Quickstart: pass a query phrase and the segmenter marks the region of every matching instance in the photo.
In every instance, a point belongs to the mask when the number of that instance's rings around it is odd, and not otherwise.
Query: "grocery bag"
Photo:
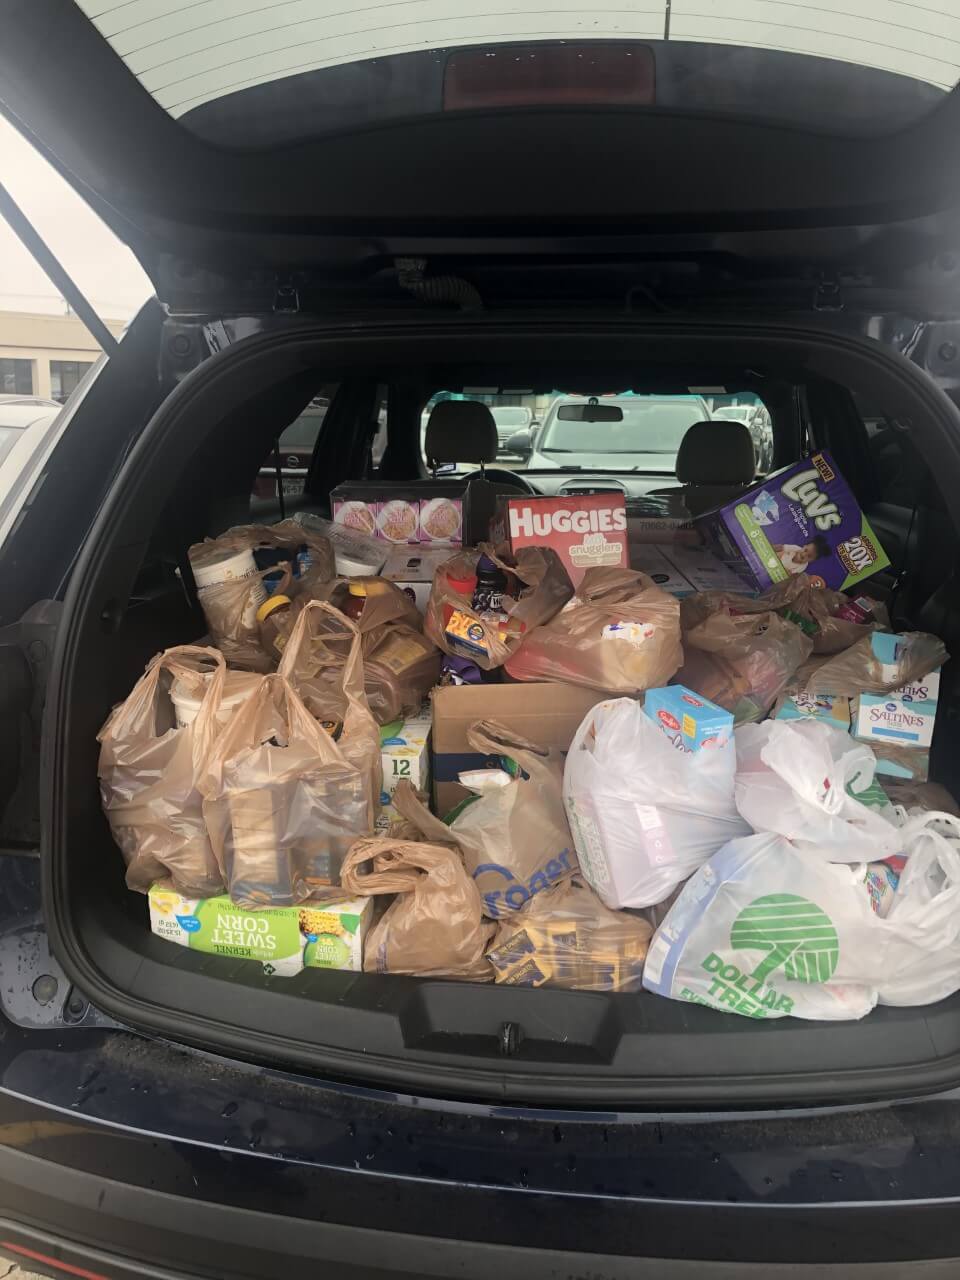
[[[761,724],[740,726],[735,732],[737,763],[735,794],[738,811],[754,830],[780,834],[810,856],[838,862],[868,862],[901,852],[902,836],[891,805],[884,805],[885,797],[873,788],[876,762],[872,749],[823,721],[767,721]]]
[[[583,875],[609,908],[644,908],[660,902],[731,838],[747,834],[751,829],[738,813],[734,800],[736,757],[733,741],[692,752],[680,751],[634,700],[622,699],[600,703],[588,713],[573,739],[564,770],[563,793],[565,807]]]
[[[593,891],[579,879],[573,879],[537,894],[521,911],[508,917],[500,926],[494,945],[487,953],[487,961],[493,966],[496,982],[504,985],[549,986],[588,991],[631,991],[640,989],[644,958],[653,930],[646,920],[606,908]]]
[[[692,618],[683,601],[682,610],[684,663],[677,677],[679,683],[730,711],[738,724],[762,719],[789,684],[798,667],[811,653],[812,641],[799,626],[774,612],[734,613],[722,608],[688,627],[685,623]]]
[[[642,986],[656,994],[754,1018],[797,1017],[818,1020],[859,1019],[877,1005],[881,957],[871,943],[881,922],[873,912],[867,890],[856,883],[849,869],[807,856],[778,835],[760,834],[731,841],[692,876],[651,941],[646,960]]]
[[[914,632],[900,635],[899,653],[896,663],[884,664],[874,655],[870,635],[865,636],[850,648],[817,667],[810,675],[804,687],[807,692],[853,697],[863,693],[884,694],[916,682],[948,661],[949,655],[943,643],[938,637],[926,633]]]
[[[424,699],[440,679],[441,652],[422,632],[422,618],[414,602],[394,583],[379,577],[356,577],[351,579],[339,578],[321,587],[318,596],[339,608],[347,597],[349,581],[362,583],[367,591],[363,610],[356,622],[361,634],[365,692],[370,710],[378,724],[384,725],[419,710]]]
[[[462,853],[465,864],[481,894],[485,914],[496,919],[520,909],[535,895],[577,873],[578,864],[564,810],[562,791],[563,770],[560,752],[541,749],[494,720],[472,724],[466,735],[473,750],[498,759],[502,767],[461,773],[458,780],[473,792],[440,822],[418,801],[412,788],[401,783],[392,797],[393,806],[428,839],[453,841]]]
[[[561,560],[553,548],[532,546],[518,549],[515,557],[503,550],[499,555],[488,544],[481,544],[477,551],[461,551],[437,568],[426,611],[424,629],[427,636],[447,655],[469,658],[485,671],[501,666],[531,630],[553,617],[573,594],[573,587]],[[471,600],[451,584],[474,574],[481,555],[485,555],[507,573],[509,589],[503,596],[501,609],[497,615],[483,616],[473,610]]]
[[[529,633],[505,665],[513,679],[559,681],[593,688],[610,693],[631,693],[666,684],[682,663],[679,602],[642,573],[620,568],[591,568],[584,575],[574,596],[553,619]]]
[[[98,770],[104,811],[127,866],[127,887],[146,893],[154,882],[169,879],[177,891],[188,897],[214,896],[223,891],[223,879],[204,824],[201,797],[195,785],[203,762],[221,726],[217,720],[226,673],[224,658],[216,649],[180,645],[154,657],[125,701],[114,709],[97,737],[101,745]],[[175,680],[202,700],[195,720],[179,729],[170,691]]]
[[[494,929],[483,921],[479,892],[465,870],[459,853],[451,846],[380,836],[358,840],[350,848],[342,868],[342,887],[354,895],[398,895],[368,935],[365,943],[364,970],[371,972],[489,981],[493,971],[483,958]],[[364,875],[366,863],[372,864]]]
[[[807,575],[796,574],[755,596],[722,590],[712,590],[687,596],[682,603],[683,630],[689,630],[717,611],[733,615],[773,612],[799,626],[811,638],[813,654],[834,654],[846,649],[875,630],[890,630],[889,616],[883,603],[870,599],[865,601],[869,608],[869,620],[861,622],[856,620],[853,602],[843,593],[817,584]]]
[[[241,906],[288,906],[312,897],[332,897],[337,891],[342,860],[355,839],[373,830],[379,787],[379,733],[363,699],[359,633],[354,624],[327,605],[312,601],[301,614],[277,673],[267,675],[214,744],[200,779],[204,814],[214,850],[231,898]],[[340,687],[324,686],[316,691],[311,710],[292,685],[288,669],[312,636],[311,625],[329,624],[337,636],[346,628],[353,636],[353,650]]]

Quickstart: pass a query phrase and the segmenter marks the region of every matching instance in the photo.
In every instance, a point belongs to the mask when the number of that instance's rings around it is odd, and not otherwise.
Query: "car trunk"
[[[123,698],[154,652],[201,636],[205,624],[173,576],[189,543],[236,520],[226,489],[211,502],[210,468],[228,468],[247,446],[234,411],[282,388],[369,370],[381,378],[434,361],[468,360],[519,372],[548,357],[578,369],[685,364],[692,371],[735,367],[802,372],[805,379],[865,392],[889,414],[909,420],[912,438],[945,496],[960,487],[960,421],[953,406],[920,369],[873,343],[789,325],[736,325],[723,320],[644,322],[552,314],[520,321],[509,317],[421,319],[402,325],[371,322],[342,331],[300,318],[273,334],[249,338],[202,364],[164,401],[126,461],[83,549],[69,586],[46,711],[46,755],[43,788],[45,897],[53,947],[69,976],[99,1007],[122,1023],[236,1057],[370,1084],[491,1100],[597,1107],[642,1103],[757,1105],[775,1101],[877,1097],[953,1085],[960,1081],[960,995],[928,1008],[880,1008],[858,1023],[758,1022],[648,995],[610,995],[311,970],[292,978],[266,978],[257,965],[174,947],[149,932],[145,899],[124,888],[121,861],[98,803],[96,735],[111,705]],[[956,691],[946,668],[932,775],[959,795]]]

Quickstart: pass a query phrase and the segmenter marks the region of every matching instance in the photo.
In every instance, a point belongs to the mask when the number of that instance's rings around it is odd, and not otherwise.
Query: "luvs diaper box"
[[[752,587],[762,590],[802,572],[818,584],[842,591],[862,581],[891,563],[828,452],[820,452],[781,471],[734,501],[694,519],[694,524],[712,550]]]

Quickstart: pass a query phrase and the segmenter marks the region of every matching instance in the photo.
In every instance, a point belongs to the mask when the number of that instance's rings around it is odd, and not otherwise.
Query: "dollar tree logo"
[[[750,976],[761,983],[782,966],[788,979],[805,983],[821,983],[829,981],[836,969],[839,958],[839,940],[833,923],[821,908],[795,894],[771,894],[756,899],[740,912],[732,926],[730,938],[733,949],[765,950],[766,955]]]

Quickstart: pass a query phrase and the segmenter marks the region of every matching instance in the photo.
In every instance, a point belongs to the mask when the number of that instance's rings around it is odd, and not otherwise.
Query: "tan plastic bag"
[[[189,897],[209,897],[223,891],[223,879],[207,833],[196,784],[202,765],[220,728],[217,717],[226,673],[224,659],[216,649],[182,645],[154,657],[125,701],[114,709],[97,737],[101,745],[98,770],[104,811],[127,866],[126,881],[129,888],[146,893],[154,882],[169,879],[177,891]],[[194,722],[178,729],[170,689],[174,679],[202,700]]]
[[[398,895],[372,929],[365,942],[364,967],[365,971],[489,982],[493,973],[483,957],[494,930],[482,920],[480,896],[464,867],[458,852],[447,844],[433,844],[382,836],[356,841],[343,863],[342,885],[351,895]],[[369,873],[361,874],[364,863],[373,863]]]
[[[860,623],[837,616],[839,610],[851,604],[850,598],[841,592],[815,585],[806,575],[794,575],[757,596],[718,590],[697,593],[684,599],[681,608],[683,629],[688,630],[718,611],[733,615],[775,612],[785,619],[796,623],[813,640],[813,654],[833,654],[844,650],[875,630],[890,630],[890,623],[886,607],[878,601],[870,600],[871,618],[870,622]]]
[[[891,672],[874,656],[870,635],[865,636],[852,647],[818,667],[810,676],[805,687],[806,692],[854,697],[862,693],[880,694],[890,692],[917,681],[947,661],[949,655],[942,641],[937,637],[926,633],[913,632],[903,634],[899,657]]]
[[[473,877],[482,896],[485,914],[495,919],[520,909],[535,895],[580,870],[562,802],[563,763],[559,751],[547,751],[523,739],[496,721],[472,724],[466,736],[474,751],[501,758],[502,769],[482,769],[461,774],[460,781],[474,792],[441,821],[420,804],[412,788],[399,785],[391,803],[430,842],[453,840],[462,852],[466,868]]]
[[[733,614],[720,609],[683,632],[684,663],[677,676],[677,682],[733,713],[738,724],[762,719],[788,685],[800,665],[811,654],[813,641],[797,625],[772,612]],[[682,617],[690,616],[682,609]]]
[[[580,685],[610,693],[629,694],[666,684],[682,662],[679,601],[654,584],[646,574],[618,568],[593,568],[586,571],[575,595],[554,619],[530,633],[507,663],[507,672],[515,679],[526,681],[548,680]]]
[[[380,788],[379,733],[363,697],[359,631],[332,606],[310,601],[301,614],[277,674],[267,675],[213,746],[200,780],[208,832],[232,899],[241,906],[292,905],[309,897],[330,897],[338,885],[341,862],[352,842],[373,829]],[[301,699],[293,686],[289,672],[307,648],[322,646],[326,631],[339,641],[345,632],[352,636],[352,650],[337,682],[320,683]],[[320,724],[326,720],[334,731],[343,723],[337,740]]]
[[[573,594],[573,588],[562,562],[552,548],[531,546],[519,549],[515,558],[503,550],[498,554],[488,544],[481,544],[478,551],[462,551],[436,569],[423,627],[426,634],[445,654],[467,658],[484,670],[490,670],[503,665],[530,632],[554,616]],[[473,611],[471,600],[454,589],[450,581],[474,574],[481,554],[486,555],[508,574],[508,580],[517,584],[517,594],[503,596],[501,613],[497,619],[484,618]]]
[[[576,878],[536,895],[527,906],[501,925],[493,947],[487,953],[487,960],[494,967],[496,983],[527,986],[554,986],[568,989],[594,991],[634,991],[640,989],[644,961],[653,930],[647,919],[607,908],[587,885]]]
[[[363,610],[357,623],[361,633],[364,668],[364,686],[369,708],[381,726],[420,709],[424,699],[440,679],[441,654],[434,644],[422,634],[422,619],[415,605],[405,593],[392,582],[377,576],[337,580],[322,587],[319,596],[339,608],[345,601],[350,581],[363,583],[368,592]]]

